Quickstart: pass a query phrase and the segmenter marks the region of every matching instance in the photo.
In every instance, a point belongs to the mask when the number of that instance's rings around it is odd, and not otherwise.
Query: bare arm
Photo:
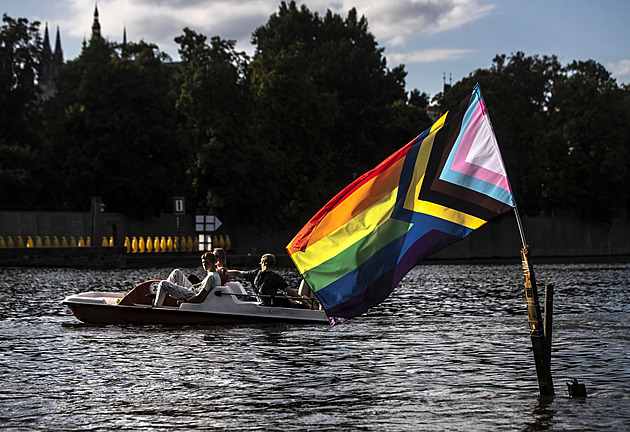
[[[231,276],[238,277],[244,278],[243,277],[243,271],[237,270],[228,270],[227,272],[228,276],[233,277]]]
[[[290,296],[293,297],[303,297],[295,291],[295,290],[288,286],[283,290]]]
[[[185,300],[187,302],[194,303],[198,303],[203,301],[207,295],[208,294],[205,290],[201,290],[200,292],[195,295]]]

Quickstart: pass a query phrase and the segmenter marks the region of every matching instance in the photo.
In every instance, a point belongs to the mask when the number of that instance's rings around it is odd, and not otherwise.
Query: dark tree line
[[[227,223],[282,224],[299,227],[336,192],[432,124],[426,111],[430,96],[417,90],[406,94],[404,65],[388,69],[382,49],[369,31],[367,20],[351,10],[345,18],[328,11],[323,17],[293,3],[282,3],[266,24],[255,30],[251,38],[256,50],[251,58],[235,49],[235,41],[207,37],[187,28],[176,38],[182,61],[176,64],[149,42],[113,44],[100,39],[91,40],[76,59],[69,61],[55,73],[56,96],[44,101],[37,85],[37,73],[44,52],[38,24],[5,16],[0,35],[0,208],[7,209],[87,210],[91,196],[100,195],[108,209],[142,218],[172,211],[172,196],[185,196],[190,213],[214,213]],[[445,110],[471,91],[476,81],[481,84],[521,211],[528,214],[567,212],[602,220],[627,209],[630,108],[629,88],[618,86],[604,67],[591,61],[560,65],[556,57],[530,57],[520,53],[496,57],[490,69],[476,71],[433,99]]]
[[[490,69],[480,69],[456,84],[441,100],[442,107],[448,107],[464,96],[475,83],[480,83],[516,197],[520,209],[530,215],[577,214],[591,220],[608,221],[613,217],[627,214],[630,192],[630,87],[619,86],[609,72],[601,65],[593,61],[574,61],[563,67],[555,56],[527,57],[520,51],[510,56],[496,56]]]

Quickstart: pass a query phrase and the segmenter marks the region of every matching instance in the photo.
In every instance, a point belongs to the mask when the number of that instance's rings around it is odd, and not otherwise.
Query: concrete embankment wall
[[[128,254],[123,247],[125,236],[196,236],[194,215],[181,215],[178,233],[175,215],[164,215],[151,221],[133,221],[120,214],[104,213],[101,218],[103,225],[100,230],[104,236],[114,236],[116,248],[46,248],[0,249],[0,266],[33,264],[59,266],[116,267],[149,265],[164,266],[174,266],[181,262],[196,266],[199,253],[175,254]],[[587,222],[575,217],[523,217],[523,225],[527,243],[531,245],[533,258],[621,257],[630,255],[630,218],[617,218],[609,225]],[[430,260],[520,260],[521,239],[513,212],[488,223],[462,240],[433,255]],[[85,236],[89,235],[92,230],[90,213],[47,212],[22,212],[0,211],[0,236]],[[297,231],[279,228],[264,232],[253,227],[234,227],[225,223],[215,234],[229,235],[232,247],[227,253],[232,265],[256,265],[261,254],[268,252],[276,253],[282,265],[292,265],[286,255],[285,248]]]
[[[557,258],[626,256],[630,254],[630,218],[616,218],[610,225],[588,222],[575,217],[524,217],[522,221],[527,244],[531,247],[533,257]],[[491,221],[461,241],[435,254],[432,258],[447,259],[507,258],[514,257],[520,260],[521,239],[515,216],[510,212],[495,220]]]

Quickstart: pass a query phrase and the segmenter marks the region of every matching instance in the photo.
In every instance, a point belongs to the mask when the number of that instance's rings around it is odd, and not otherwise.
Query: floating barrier
[[[199,250],[199,240],[197,236],[158,236],[134,237],[125,236],[123,244],[127,253],[139,254],[148,253],[191,252],[195,252]],[[0,236],[0,248],[31,248],[68,247],[72,248],[79,247],[91,247],[91,237],[59,236],[54,236],[26,236],[26,242],[22,236],[17,236],[15,240],[10,236]],[[228,235],[224,236],[213,236],[213,246],[218,247],[222,247],[228,250],[231,249],[231,241]],[[115,247],[114,236],[102,236],[100,243],[101,247]]]

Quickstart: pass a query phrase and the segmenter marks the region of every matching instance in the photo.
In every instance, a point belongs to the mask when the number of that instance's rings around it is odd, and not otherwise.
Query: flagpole
[[[514,210],[523,246],[521,252],[522,263],[525,280],[524,284],[530,334],[540,392],[541,397],[555,396],[551,371],[551,325],[552,321],[553,283],[545,286],[545,312],[541,314],[536,281],[533,268],[530,259],[530,248],[526,241],[523,227],[519,212],[515,204]]]
[[[527,247],[527,243],[525,238],[523,226],[517,206],[515,204],[514,209],[514,210],[521,238],[523,248]]]

